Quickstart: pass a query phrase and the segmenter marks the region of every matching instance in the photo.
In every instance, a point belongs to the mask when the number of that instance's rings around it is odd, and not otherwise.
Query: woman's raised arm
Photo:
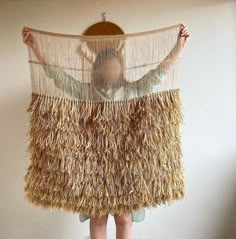
[[[154,86],[159,84],[159,83],[165,79],[167,73],[173,64],[174,64],[178,57],[181,53],[186,44],[190,38],[190,33],[187,28],[184,24],[181,24],[181,29],[179,33],[177,41],[175,45],[170,52],[164,59],[164,60],[153,69],[150,70],[144,75],[139,79],[133,82],[128,83],[127,86],[127,90],[131,89],[131,90],[136,88],[141,89],[143,90],[143,94],[145,94],[151,90]]]
[[[181,53],[186,44],[190,38],[191,35],[187,28],[184,24],[181,24],[181,29],[179,33],[177,41],[175,45],[171,51],[157,67],[161,68],[163,72],[168,72],[168,71],[175,62],[178,57]]]
[[[25,44],[31,48],[34,52],[37,58],[45,71],[46,75],[54,80],[54,83],[56,87],[64,91],[73,96],[77,95],[77,98],[80,94],[79,92],[81,89],[86,90],[88,84],[80,82],[60,68],[49,64],[48,63],[47,55],[40,49],[34,38],[27,27],[24,27],[22,31],[23,40]]]

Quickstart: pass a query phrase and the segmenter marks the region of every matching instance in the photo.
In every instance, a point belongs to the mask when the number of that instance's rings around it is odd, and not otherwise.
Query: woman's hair
[[[112,48],[104,48],[98,53],[95,60],[93,64],[93,72],[92,70],[93,75],[92,80],[93,80],[96,87],[101,87],[103,84],[104,83],[101,74],[99,74],[100,69],[104,63],[106,61],[104,60],[115,58],[120,62],[121,68],[121,72],[118,80],[116,81],[115,86],[116,87],[121,85],[121,81],[123,81],[123,68],[124,66],[122,57],[118,51],[116,49]]]

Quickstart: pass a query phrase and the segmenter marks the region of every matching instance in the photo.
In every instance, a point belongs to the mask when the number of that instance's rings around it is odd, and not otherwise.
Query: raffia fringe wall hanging
[[[30,159],[25,176],[25,199],[33,205],[46,209],[62,209],[69,212],[79,212],[88,214],[92,216],[111,213],[120,214],[146,207],[155,207],[162,204],[170,204],[183,198],[185,193],[183,164],[181,144],[181,127],[183,119],[178,69],[181,57],[166,71],[166,65],[168,61],[162,64],[164,59],[177,44],[180,24],[144,32],[130,34],[91,36],[62,34],[29,28],[38,48],[45,59],[44,63],[40,62],[38,57],[34,50],[28,47],[28,52],[32,91],[31,99],[27,111],[30,115],[30,121],[28,134],[29,140],[27,150]]]

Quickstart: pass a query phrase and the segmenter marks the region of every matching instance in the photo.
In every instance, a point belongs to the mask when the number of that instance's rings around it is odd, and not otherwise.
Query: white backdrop
[[[221,239],[236,238],[236,213],[236,109],[236,46],[236,3],[232,0],[191,0],[177,0],[172,2],[153,0],[139,1],[135,0],[127,1],[123,0],[117,1],[103,0],[95,1],[89,0],[85,1],[36,1],[28,0],[16,1],[2,0],[0,7],[0,67],[1,71],[0,104],[0,181],[1,185],[0,208],[0,239],[39,239],[43,238],[58,239],[84,239],[89,238],[89,220],[83,224],[79,222],[78,215],[57,211],[52,212],[32,207],[24,201],[23,194],[24,183],[23,178],[29,160],[26,156],[28,117],[26,109],[30,99],[30,76],[27,60],[27,50],[22,40],[21,31],[24,26],[50,31],[72,34],[80,34],[90,25],[101,20],[101,13],[105,11],[107,19],[116,23],[122,27],[126,33],[143,31],[175,24],[181,22],[186,24],[192,35],[191,39],[184,50],[180,73],[184,114],[183,134],[182,138],[186,181],[186,196],[184,200],[169,207],[162,206],[155,209],[148,210],[144,222],[133,224],[133,239],[149,238],[176,239]],[[115,239],[115,224],[111,215],[108,222],[108,239]]]

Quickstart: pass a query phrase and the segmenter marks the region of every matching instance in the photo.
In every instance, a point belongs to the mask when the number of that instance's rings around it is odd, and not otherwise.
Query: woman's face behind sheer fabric
[[[103,79],[105,85],[112,85],[116,83],[120,79],[120,75],[122,71],[122,69],[121,65],[119,61],[116,57],[110,57],[106,59],[100,69],[100,74]]]
[[[122,81],[123,77],[123,61],[122,57],[118,51],[114,48],[103,48],[98,54],[96,58],[93,66],[94,74],[93,81],[94,79],[94,84],[99,88],[114,88],[121,86]]]

